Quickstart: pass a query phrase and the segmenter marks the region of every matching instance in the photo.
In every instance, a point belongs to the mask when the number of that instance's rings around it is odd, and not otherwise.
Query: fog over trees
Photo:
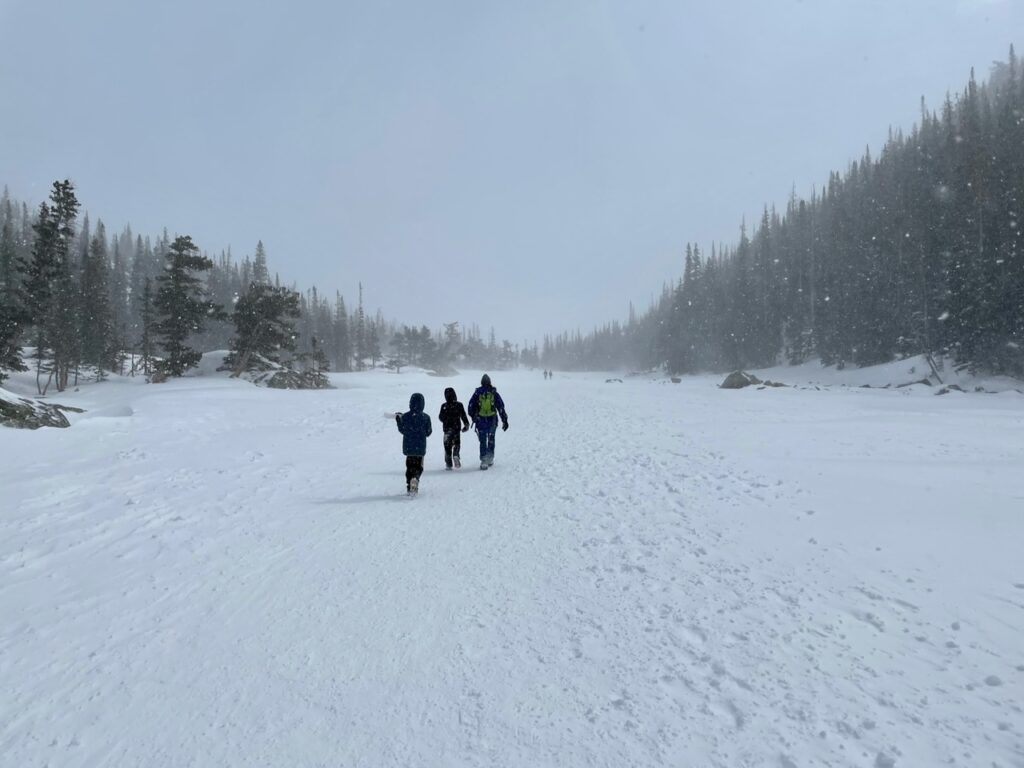
[[[11,371],[35,370],[41,395],[51,387],[61,392],[83,375],[101,379],[105,373],[182,375],[207,351],[232,349],[228,365],[244,367],[257,359],[317,370],[357,371],[388,361],[397,370],[406,365],[443,369],[455,363],[499,369],[536,364],[537,349],[497,340],[493,328],[485,342],[478,326],[454,321],[439,329],[401,325],[365,310],[362,289],[352,310],[338,291],[330,296],[313,287],[301,293],[270,273],[268,254],[262,242],[257,243],[253,255],[237,259],[228,250],[211,258],[185,234],[172,239],[166,230],[156,238],[134,233],[130,226],[110,236],[102,220],[92,226],[87,215],[79,217],[80,202],[72,182],[54,181],[50,198],[33,211],[5,188],[0,201],[0,381]],[[22,347],[34,350],[27,360]]]
[[[566,369],[650,368],[664,365],[671,372],[714,371],[800,362],[817,357],[825,364],[865,366],[916,353],[941,353],[971,367],[1021,376],[1024,370],[1024,84],[1019,61],[1011,47],[1008,61],[995,63],[988,83],[979,83],[972,72],[966,87],[933,112],[922,101],[920,122],[907,133],[893,130],[877,158],[868,150],[844,172],[831,172],[823,188],[805,199],[793,194],[782,212],[767,205],[758,222],[741,226],[739,242],[726,246],[687,244],[680,276],[646,312],[588,333],[564,333],[544,339],[542,365]]]
[[[793,193],[782,211],[766,205],[758,221],[741,225],[738,243],[685,246],[679,277],[647,308],[587,333],[565,332],[516,344],[455,318],[443,328],[399,324],[365,308],[362,285],[356,301],[312,287],[301,292],[271,269],[272,256],[259,241],[251,257],[235,258],[230,250],[210,256],[186,236],[143,236],[127,226],[115,233],[81,213],[78,192],[69,180],[54,182],[49,199],[33,210],[5,188],[0,203],[0,372],[35,370],[40,392],[66,389],[82,374],[101,378],[105,372],[181,375],[204,351],[233,349],[232,364],[244,366],[254,356],[303,367],[347,371],[384,364],[396,371],[409,364],[442,370],[458,365],[488,368],[524,366],[579,370],[662,368],[677,373],[761,367],[818,358],[826,365],[870,365],[921,352],[942,355],[975,369],[1024,377],[1024,78],[1012,47],[1007,61],[995,63],[987,82],[979,82],[972,72],[965,88],[932,111],[922,100],[920,122],[907,133],[894,129],[876,157],[868,150],[844,171],[830,173],[824,186],[805,199]]]

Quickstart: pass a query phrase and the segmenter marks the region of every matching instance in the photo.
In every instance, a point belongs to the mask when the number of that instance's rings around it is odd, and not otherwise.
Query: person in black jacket
[[[456,391],[450,387],[444,390],[445,401],[441,407],[438,417],[443,429],[443,437],[446,470],[456,469],[461,468],[460,452],[461,444],[460,432],[468,431],[470,423],[463,404],[457,400]]]
[[[430,416],[424,413],[425,401],[423,394],[415,393],[410,398],[410,410],[404,414],[396,413],[395,417],[398,430],[403,436],[403,452],[406,457],[406,469],[407,491],[410,495],[415,495],[418,491],[419,480],[423,470],[423,462],[426,451],[427,439],[432,433]]]

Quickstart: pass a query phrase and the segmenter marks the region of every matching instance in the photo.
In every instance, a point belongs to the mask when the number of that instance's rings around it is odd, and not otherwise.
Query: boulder
[[[32,399],[20,397],[0,388],[0,425],[13,428],[30,429],[37,429],[43,427],[68,428],[70,423],[62,411],[67,410],[81,412],[81,410],[55,404],[43,403]]]
[[[729,374],[719,386],[725,389],[740,389],[745,387],[763,383],[757,377],[745,372],[740,371],[736,371]]]

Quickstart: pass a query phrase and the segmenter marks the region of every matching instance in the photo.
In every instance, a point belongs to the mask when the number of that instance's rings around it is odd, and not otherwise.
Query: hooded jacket
[[[450,387],[445,389],[444,394],[446,403],[442,404],[438,417],[444,432],[458,431],[463,428],[468,428],[470,422],[468,418],[463,404],[457,401],[457,396],[455,390]]]
[[[468,407],[469,416],[475,423],[480,422],[486,425],[496,425],[499,417],[503,425],[509,423],[504,403],[500,395],[491,383],[490,377],[485,374],[482,378],[480,387],[476,389],[469,402]],[[495,415],[490,417],[484,417],[480,415],[479,398],[485,392],[492,392],[494,396]]]
[[[395,416],[398,430],[403,436],[403,455],[408,456],[425,456],[427,439],[432,433],[431,419],[424,411],[425,403],[424,396],[419,393],[415,393],[410,397],[409,412]]]

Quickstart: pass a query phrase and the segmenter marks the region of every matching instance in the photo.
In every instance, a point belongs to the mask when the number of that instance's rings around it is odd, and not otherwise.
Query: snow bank
[[[866,387],[894,387],[912,385],[927,378],[937,389],[943,386],[956,385],[968,393],[980,389],[989,393],[1024,390],[1024,382],[1008,377],[969,374],[966,370],[958,371],[952,361],[939,358],[935,362],[940,366],[938,379],[934,374],[925,356],[920,355],[880,365],[859,368],[851,366],[840,370],[834,366],[823,366],[819,360],[810,361],[796,366],[785,365],[752,371],[761,379],[776,381],[792,385]]]

